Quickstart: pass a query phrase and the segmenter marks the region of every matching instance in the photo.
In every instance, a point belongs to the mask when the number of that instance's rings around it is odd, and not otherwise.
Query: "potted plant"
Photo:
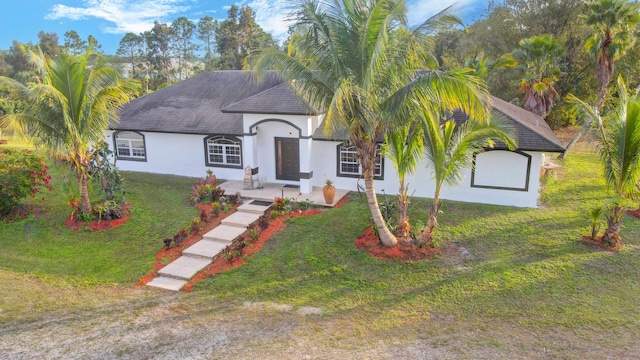
[[[326,184],[323,189],[323,193],[325,201],[328,204],[332,204],[334,200],[336,191],[335,186],[334,188],[333,183],[330,179],[326,179],[325,184]]]

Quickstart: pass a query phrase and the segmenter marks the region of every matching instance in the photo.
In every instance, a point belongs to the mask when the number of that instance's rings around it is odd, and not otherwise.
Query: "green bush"
[[[44,158],[35,154],[29,150],[14,150],[0,149],[0,215],[4,215],[10,213],[16,206],[20,200],[28,196],[35,198],[41,188],[52,189],[49,183],[51,178],[47,171],[48,167],[45,163]]]

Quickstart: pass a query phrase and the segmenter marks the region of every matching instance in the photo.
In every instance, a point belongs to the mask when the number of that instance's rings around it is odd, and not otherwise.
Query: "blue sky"
[[[287,27],[285,17],[291,2],[287,0],[244,0],[240,2],[229,0],[4,0],[2,6],[3,10],[3,19],[0,23],[0,49],[8,49],[14,39],[20,42],[37,42],[37,34],[40,30],[57,33],[62,44],[64,32],[75,29],[84,40],[91,34],[102,44],[104,52],[112,55],[117,50],[119,41],[126,32],[140,33],[151,28],[154,21],[169,22],[181,16],[185,16],[195,22],[206,15],[222,20],[226,18],[228,7],[232,4],[249,5],[256,11],[258,23],[267,31],[279,39],[285,39]],[[416,23],[452,4],[456,3],[453,12],[468,23],[481,16],[486,7],[486,1],[478,0],[406,0],[411,24]]]

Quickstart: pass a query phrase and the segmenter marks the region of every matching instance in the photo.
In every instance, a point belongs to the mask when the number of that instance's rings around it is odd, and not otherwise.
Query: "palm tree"
[[[407,27],[406,16],[407,12],[404,1],[390,0],[306,0],[299,5],[295,15],[297,33],[291,37],[287,53],[268,51],[260,55],[252,67],[262,73],[274,69],[291,82],[300,94],[318,109],[325,109],[325,132],[346,131],[350,143],[355,147],[362,170],[369,207],[381,241],[386,246],[395,246],[398,240],[387,228],[380,212],[373,182],[377,143],[395,124],[410,121],[418,108],[436,109],[440,110],[460,108],[474,118],[484,116],[487,112],[488,97],[484,83],[466,71],[441,72],[437,69],[437,61],[427,50],[430,40],[424,33],[438,20],[452,20],[442,13],[411,30]],[[416,69],[431,70],[417,74]]]
[[[481,51],[481,53],[472,58],[467,59],[464,64],[466,68],[472,69],[474,74],[484,80],[486,80],[495,69],[504,68],[512,68],[517,66],[517,62],[513,58],[512,54],[508,53],[503,55],[496,59],[485,56]]]
[[[637,89],[634,95],[630,96],[623,81],[619,77],[618,84],[618,102],[616,107],[602,118],[599,114],[596,107],[592,107],[572,96],[570,100],[577,104],[578,108],[585,118],[596,123],[599,156],[604,167],[605,180],[608,187],[614,194],[613,204],[610,208],[607,217],[607,226],[602,239],[603,244],[614,247],[621,244],[618,232],[621,226],[625,208],[622,199],[634,197],[638,192],[637,184],[640,179],[640,88]]]
[[[0,85],[4,85],[28,104],[24,113],[8,115],[9,121],[14,120],[27,124],[30,132],[38,144],[44,145],[54,157],[69,163],[75,172],[80,191],[80,209],[83,214],[91,213],[87,181],[89,176],[91,154],[90,145],[101,141],[110,121],[116,121],[119,106],[128,101],[126,87],[121,83],[117,72],[110,68],[103,66],[99,58],[92,51],[90,47],[83,55],[58,54],[57,59],[52,59],[39,48],[32,50],[22,46],[30,61],[35,68],[39,81],[27,86],[7,77],[0,77]]]
[[[586,24],[591,27],[593,33],[586,39],[585,47],[596,58],[596,79],[601,85],[600,93],[596,105],[597,110],[601,111],[606,99],[607,89],[615,70],[615,62],[619,59],[635,44],[636,36],[635,31],[640,23],[640,5],[626,0],[599,0],[587,4],[589,11],[585,19]],[[561,158],[565,156],[580,138],[592,125],[588,117],[580,130],[567,146]]]
[[[383,153],[393,164],[398,176],[400,184],[398,194],[398,215],[396,231],[396,236],[399,241],[406,244],[410,242],[410,227],[407,212],[408,206],[410,202],[408,184],[405,183],[406,175],[413,173],[422,157],[424,143],[423,141],[422,128],[411,123],[407,123],[403,126],[399,126],[385,135],[385,144],[383,148]]]
[[[554,104],[554,99],[558,94],[553,86],[561,73],[559,65],[562,57],[565,53],[562,40],[555,39],[550,35],[541,35],[521,40],[519,44],[520,48],[513,51],[513,56],[517,59],[520,68],[524,70],[524,75],[520,82],[519,91],[524,93],[523,106],[526,109],[544,118],[548,115]]]
[[[416,245],[430,244],[432,240],[432,234],[437,224],[437,217],[442,203],[440,196],[443,185],[455,186],[462,181],[463,170],[472,166],[473,155],[483,151],[487,148],[493,147],[496,141],[500,141],[507,145],[512,151],[516,145],[509,130],[504,127],[500,118],[492,115],[487,121],[469,120],[456,128],[455,120],[448,120],[443,125],[441,121],[443,117],[441,113],[425,110],[421,119],[425,138],[424,143],[426,166],[431,170],[435,184],[434,194],[426,225]]]

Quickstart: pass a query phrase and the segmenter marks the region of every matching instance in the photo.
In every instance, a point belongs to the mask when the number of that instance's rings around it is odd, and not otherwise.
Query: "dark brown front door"
[[[299,140],[296,138],[275,138],[276,162],[276,179],[285,180],[291,180],[298,181],[300,180],[299,167]]]

